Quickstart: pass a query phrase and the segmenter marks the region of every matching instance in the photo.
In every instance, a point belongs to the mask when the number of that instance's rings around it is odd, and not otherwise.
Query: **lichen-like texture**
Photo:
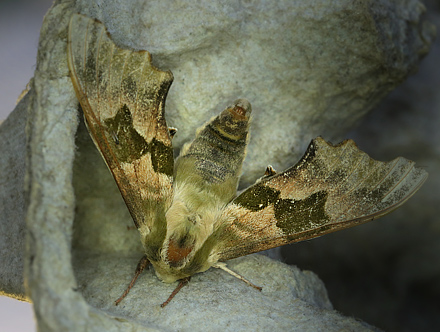
[[[180,129],[172,144],[178,149],[193,136],[196,128],[221,109],[220,105],[244,96],[252,101],[255,115],[253,137],[245,167],[244,187],[261,175],[269,162],[279,171],[295,163],[313,137],[320,135],[335,142],[389,92],[415,70],[433,39],[433,27],[423,18],[424,8],[419,1],[281,1],[271,4],[265,2],[135,1],[78,1],[58,0],[46,16],[42,27],[35,76],[24,105],[27,110],[26,143],[19,134],[17,148],[3,150],[8,156],[2,156],[2,183],[16,181],[11,185],[2,185],[2,194],[6,197],[18,191],[27,206],[1,204],[1,267],[23,272],[24,261],[27,295],[23,294],[22,274],[0,273],[1,290],[10,296],[29,298],[33,303],[40,331],[136,331],[177,330],[182,324],[202,330],[209,323],[223,331],[255,328],[255,322],[238,317],[258,316],[259,326],[300,331],[373,330],[369,326],[339,315],[331,309],[321,282],[311,272],[303,272],[260,258],[248,257],[231,263],[232,267],[264,288],[262,294],[217,270],[197,276],[164,311],[158,307],[174,286],[162,284],[150,271],[143,274],[127,299],[117,308],[112,303],[127,285],[142,251],[138,234],[126,228],[133,223],[106,167],[83,126],[76,132],[78,122],[77,101],[68,73],[66,51],[67,27],[72,13],[79,12],[103,21],[119,46],[150,50],[153,55],[153,64],[164,70],[171,69],[176,77],[167,102],[169,124]],[[9,177],[7,158],[15,153],[18,164],[26,159],[26,184],[23,172]],[[177,299],[186,306],[180,309],[191,319],[175,315],[179,308]],[[269,303],[264,308],[252,306],[255,299]],[[23,240],[23,217],[26,213],[26,247]],[[18,108],[9,120],[23,115]],[[15,119],[18,131],[23,132],[23,124]],[[3,130],[0,134],[3,140],[11,131]],[[392,152],[384,160],[403,154]],[[410,257],[400,264],[419,261]],[[25,184],[25,194],[16,189]],[[386,244],[390,243],[388,236],[380,239]],[[324,251],[316,250],[315,254],[326,255]],[[22,226],[10,226],[13,220]],[[405,269],[407,278],[411,270]]]

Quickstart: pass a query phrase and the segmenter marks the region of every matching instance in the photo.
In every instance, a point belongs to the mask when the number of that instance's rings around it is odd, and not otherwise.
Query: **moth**
[[[158,278],[168,283],[180,280],[179,286],[162,306],[166,305],[191,276],[213,267],[219,267],[238,277],[243,278],[227,268],[223,262],[237,257],[312,238],[374,220],[398,208],[419,189],[427,177],[427,173],[405,158],[399,157],[389,162],[375,161],[359,149],[351,139],[333,146],[320,137],[313,140],[298,164],[278,174],[269,166],[262,178],[237,196],[237,187],[248,142],[251,105],[246,99],[239,99],[202,127],[192,142],[184,146],[178,158],[174,161],[172,142],[175,129],[167,127],[164,112],[165,99],[173,79],[172,73],[154,68],[148,51],[133,51],[117,47],[101,22],[76,14],[70,20],[68,36],[68,64],[73,85],[82,108],[89,133],[112,173],[141,237],[145,253],[127,290],[117,303],[126,295],[143,269],[151,262]]]

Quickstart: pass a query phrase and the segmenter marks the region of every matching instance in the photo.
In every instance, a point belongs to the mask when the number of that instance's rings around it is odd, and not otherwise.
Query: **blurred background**
[[[17,98],[25,88],[35,69],[39,32],[44,15],[52,4],[52,0],[0,0],[0,101],[0,119],[4,120],[14,108]],[[9,332],[22,331],[36,331],[31,304],[11,299],[7,297],[0,296],[0,311],[1,331]]]
[[[17,98],[25,88],[34,71],[38,44],[39,32],[44,15],[52,4],[52,0],[1,0],[0,5],[0,94],[1,99],[0,114],[0,118],[3,119],[14,109]]]

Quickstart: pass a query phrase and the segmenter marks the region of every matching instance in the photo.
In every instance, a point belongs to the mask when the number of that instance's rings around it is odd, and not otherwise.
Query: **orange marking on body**
[[[239,106],[235,106],[231,111],[231,112],[235,118],[242,120],[244,120],[246,117],[246,110]]]
[[[187,247],[180,247],[177,242],[173,239],[169,240],[167,256],[168,261],[172,264],[176,264],[177,265],[183,260],[190,254],[194,247],[193,246]]]
[[[243,121],[249,118],[250,110],[251,112],[251,107],[248,101],[243,99],[242,99],[235,101],[235,105],[231,108],[230,107],[229,112],[233,115],[234,119]]]

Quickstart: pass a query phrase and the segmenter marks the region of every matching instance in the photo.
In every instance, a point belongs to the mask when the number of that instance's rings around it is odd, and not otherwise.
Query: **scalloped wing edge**
[[[317,237],[339,230],[355,226],[378,218],[391,212],[403,204],[420,189],[427,177],[427,172],[420,168],[415,168],[413,162],[401,157],[388,162],[376,161],[360,150],[352,140],[346,140],[334,146],[319,137],[311,142],[303,158],[294,166],[281,173],[263,179],[245,190],[226,207],[223,214],[218,244],[215,250],[218,259],[222,261],[287,244]]]

